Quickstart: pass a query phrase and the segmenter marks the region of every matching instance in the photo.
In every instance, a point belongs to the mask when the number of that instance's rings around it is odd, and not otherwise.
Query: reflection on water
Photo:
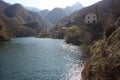
[[[79,59],[83,56],[80,54],[80,51],[78,46],[72,46],[74,45],[64,43],[63,45],[62,43],[62,48],[63,48],[68,51],[70,55],[65,56],[66,59],[74,61],[71,63],[67,64],[67,67],[71,67],[70,68],[66,74],[65,73],[66,77],[62,80],[79,80],[83,79],[81,78],[82,64],[82,60]],[[77,54],[80,56],[71,57],[69,56],[74,55]]]
[[[31,38],[15,38],[8,42],[0,42],[0,80],[80,80],[81,70],[81,61],[83,60],[80,60],[82,55],[78,46],[69,45],[65,43],[64,42],[63,40],[51,39],[47,39],[41,38],[43,39],[29,37]]]

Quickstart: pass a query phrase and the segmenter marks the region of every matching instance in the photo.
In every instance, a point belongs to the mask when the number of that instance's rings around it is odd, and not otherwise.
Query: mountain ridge
[[[56,23],[59,22],[60,19],[61,19],[69,14],[66,14],[66,12],[62,9],[61,8],[56,8],[53,10],[53,13],[51,15],[53,15],[52,17],[51,16],[47,16],[50,17],[49,19],[45,17],[40,15],[40,13],[37,13],[38,12],[30,11],[30,10],[28,10],[26,8],[25,9],[23,5],[19,4],[18,2],[17,4],[10,4],[3,1],[3,0],[0,0],[0,13],[1,15],[0,15],[1,17],[0,18],[1,18],[1,20],[3,20],[3,21],[1,21],[0,25],[6,27],[6,28],[1,27],[1,31],[0,32],[1,32],[1,35],[0,38],[4,38],[0,40],[3,40],[3,39],[9,39],[7,37],[11,38],[10,37],[25,37],[25,36],[38,36],[40,32],[41,33],[41,30],[43,32],[42,29],[46,28],[47,29],[47,28],[50,28],[53,27]],[[53,13],[56,13],[57,12],[57,13],[61,13],[61,14],[58,14],[56,16],[54,16],[55,14],[53,15]],[[52,19],[51,21],[49,20],[50,18],[53,18],[53,23],[51,24]],[[48,12],[46,15],[46,16],[49,14],[50,15],[50,14],[48,10],[45,11]],[[32,27],[30,25],[32,25]],[[35,28],[33,28],[34,26]],[[4,34],[6,34],[5,36]],[[54,11],[56,11],[54,12]],[[59,20],[57,21],[57,20]],[[4,23],[2,24],[2,23]],[[8,35],[6,36],[6,35]],[[51,12],[52,12],[52,11]],[[4,20],[3,19],[4,19]],[[54,21],[55,21],[55,22]],[[2,34],[3,34],[3,35]],[[6,38],[5,38],[6,37]]]
[[[52,25],[49,22],[40,15],[38,13],[26,10],[21,4],[12,4],[12,5],[7,3],[3,1],[1,1],[0,6],[0,21],[1,19],[0,25],[1,29],[0,27],[1,31],[0,29],[0,40],[8,40],[12,37],[21,37],[34,36],[38,36],[39,34],[42,30],[44,28],[50,27]],[[30,25],[31,23],[32,27],[28,25]]]
[[[57,7],[53,8],[50,12],[50,10],[44,10],[40,12],[40,15],[44,15],[43,16],[51,21],[51,24],[52,22],[54,26],[55,25],[63,18],[68,16],[74,12],[83,8],[83,5],[78,2],[76,3],[71,6],[66,6],[65,8],[61,8]],[[58,13],[58,11],[59,11],[59,12]]]

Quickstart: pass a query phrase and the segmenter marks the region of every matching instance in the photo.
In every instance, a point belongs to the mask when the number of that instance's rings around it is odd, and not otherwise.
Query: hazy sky
[[[5,1],[12,4],[15,3],[19,3],[25,6],[32,7],[36,7],[40,9],[53,9],[55,7],[62,7],[62,8],[67,6],[71,6],[73,4],[77,2],[80,2],[84,7],[85,5],[85,7],[95,3],[99,1],[102,1],[100,0],[3,0]]]

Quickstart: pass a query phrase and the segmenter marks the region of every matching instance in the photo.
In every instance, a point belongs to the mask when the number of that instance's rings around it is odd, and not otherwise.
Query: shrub
[[[74,25],[71,27],[70,27],[66,30],[65,37],[65,41],[68,43],[73,43],[74,44],[79,45],[80,35],[80,31],[78,27]]]

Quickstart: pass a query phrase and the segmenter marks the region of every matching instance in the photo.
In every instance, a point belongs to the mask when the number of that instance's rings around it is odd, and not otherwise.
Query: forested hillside
[[[18,37],[33,36],[38,36],[38,35],[41,31],[43,28],[47,28],[51,26],[51,23],[37,13],[30,11],[26,10],[21,4],[14,4],[12,5],[5,2],[1,0],[0,1],[0,17],[1,15],[0,20],[1,20],[0,25],[2,26],[1,29],[1,40],[7,39],[8,41],[8,38],[13,37]],[[32,23],[32,27],[28,25],[31,25]],[[7,28],[7,32],[6,30]],[[4,35],[5,34],[7,35]]]

